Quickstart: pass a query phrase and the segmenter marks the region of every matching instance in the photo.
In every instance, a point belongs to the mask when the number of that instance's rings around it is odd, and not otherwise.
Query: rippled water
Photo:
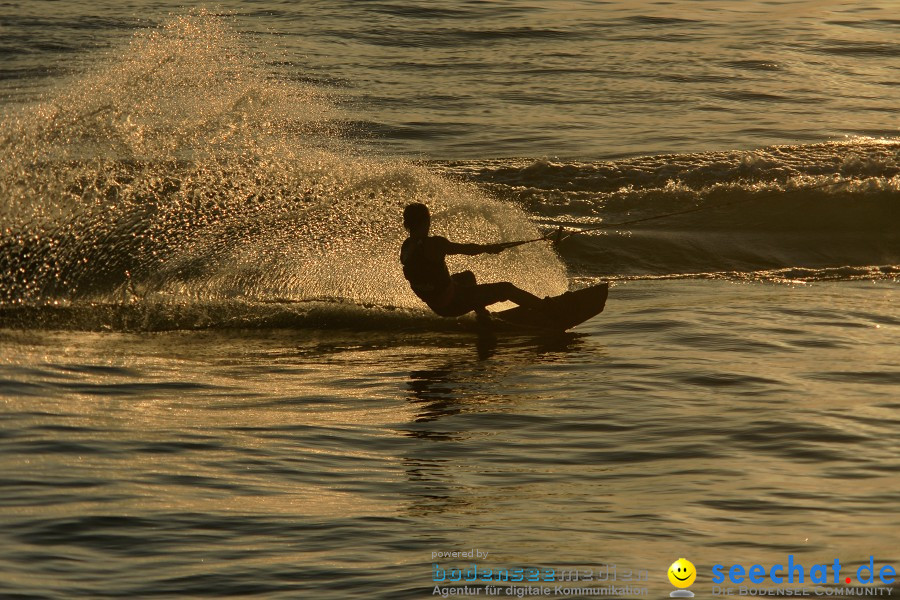
[[[895,283],[821,283],[810,286],[665,281],[627,283],[614,287],[607,313],[572,334],[550,339],[508,338],[480,346],[468,334],[353,330],[193,332],[142,334],[12,331],[3,332],[4,462],[4,590],[42,597],[261,595],[276,598],[317,597],[419,598],[429,594],[433,551],[481,548],[493,566],[599,567],[602,563],[649,570],[652,595],[667,593],[663,571],[673,556],[687,555],[704,571],[718,561],[771,562],[793,553],[807,561],[857,563],[871,554],[888,563],[897,560],[897,413],[900,370],[894,348],[900,326]]]
[[[557,155],[588,158],[719,149],[745,149],[772,144],[834,140],[846,135],[897,136],[899,23],[892,0],[755,3],[738,0],[666,3],[628,0],[547,2],[281,2],[270,0],[251,4],[231,1],[216,3],[234,14],[239,29],[254,37],[257,46],[278,48],[269,61],[272,73],[333,88],[350,105],[356,125],[380,138],[379,147],[435,158]],[[4,32],[5,63],[0,72],[7,99],[26,99],[61,74],[85,64],[85,52],[115,46],[135,28],[161,23],[168,11],[183,11],[183,3],[168,0],[112,2],[101,0],[87,7],[74,3],[13,2],[0,9]]]
[[[716,2],[222,3],[226,17],[165,2],[12,2],[0,7],[0,492],[0,596],[16,598],[172,597],[432,598],[435,565],[466,568],[471,561],[435,559],[434,552],[481,550],[483,568],[616,568],[646,572],[648,596],[672,591],[664,572],[681,555],[697,564],[697,595],[709,596],[712,564],[779,564],[791,553],[805,564],[900,564],[898,411],[900,400],[897,100],[898,23],[892,2]],[[476,337],[465,324],[434,317],[411,295],[396,266],[400,208],[415,198],[433,206],[436,231],[464,241],[515,240],[563,227],[566,239],[452,264],[545,294],[611,279],[607,311],[567,335]]]

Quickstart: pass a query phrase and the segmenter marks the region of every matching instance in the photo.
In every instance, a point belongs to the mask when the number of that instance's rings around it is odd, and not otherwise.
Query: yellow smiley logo
[[[697,572],[695,566],[689,561],[683,558],[680,558],[669,567],[667,574],[672,585],[678,588],[687,588],[695,581]]]

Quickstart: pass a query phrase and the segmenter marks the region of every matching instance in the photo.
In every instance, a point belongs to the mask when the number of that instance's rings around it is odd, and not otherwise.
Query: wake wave
[[[613,277],[690,274],[711,272],[756,272],[791,268],[822,269],[826,279],[841,267],[887,267],[900,264],[900,229],[896,226],[900,212],[900,140],[854,140],[848,142],[765,148],[759,150],[645,157],[610,162],[584,163],[549,161],[474,161],[437,164],[445,173],[477,182],[496,196],[525,206],[546,227],[564,226],[568,231],[595,230],[568,238],[558,249],[569,265],[580,274]],[[894,273],[889,269],[868,270],[872,273]]]

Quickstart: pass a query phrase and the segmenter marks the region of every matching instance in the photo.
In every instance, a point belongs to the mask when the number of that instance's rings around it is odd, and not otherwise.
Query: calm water
[[[842,563],[850,575],[870,558],[900,568],[900,346],[900,212],[900,142],[897,125],[900,22],[893,2],[430,2],[221,3],[215,14],[166,2],[35,2],[0,5],[0,505],[0,595],[12,598],[432,598],[434,566],[467,568],[473,560],[436,558],[434,552],[480,550],[479,566],[595,569],[646,571],[646,596],[665,597],[671,590],[665,571],[681,555],[697,565],[696,595],[709,597],[713,564]],[[487,280],[508,279],[541,295],[611,279],[607,311],[567,335],[479,339],[458,323],[425,313],[397,270],[400,207],[415,198],[432,205],[436,231],[462,241],[514,240],[559,227],[594,232],[453,263]]]

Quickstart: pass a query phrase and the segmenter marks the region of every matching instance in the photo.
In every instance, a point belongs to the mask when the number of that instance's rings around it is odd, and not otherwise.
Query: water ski
[[[511,325],[517,328],[539,330],[549,332],[562,332],[588,320],[603,311],[608,294],[608,283],[603,283],[559,295],[544,300],[545,307],[538,309],[519,307],[492,313],[495,323],[505,325]]]

